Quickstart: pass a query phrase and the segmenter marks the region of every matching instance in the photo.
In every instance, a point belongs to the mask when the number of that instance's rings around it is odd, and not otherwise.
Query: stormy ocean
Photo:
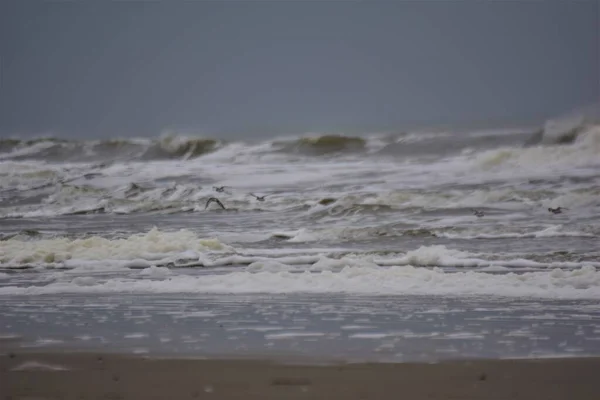
[[[0,340],[28,350],[94,350],[191,356],[287,356],[353,360],[422,361],[463,358],[528,358],[600,355],[600,125],[572,115],[535,128],[397,132],[359,135],[313,134],[249,141],[224,141],[171,133],[158,138],[100,140],[8,139],[0,140]]]

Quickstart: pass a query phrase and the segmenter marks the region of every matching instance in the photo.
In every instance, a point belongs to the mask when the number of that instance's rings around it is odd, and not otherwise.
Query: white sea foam
[[[343,257],[339,259],[335,259],[323,256],[310,267],[310,271],[338,271],[344,268],[361,267],[377,267],[378,265],[373,262],[371,257],[367,256],[355,257]]]
[[[11,369],[11,371],[63,371],[71,369],[64,366],[56,364],[45,363],[36,361],[26,361]]]
[[[232,248],[214,239],[202,239],[191,231],[182,229],[174,232],[164,232],[154,228],[146,233],[132,235],[123,239],[111,239],[95,236],[83,239],[77,239],[73,240],[65,238],[34,240],[25,241],[12,239],[0,242],[0,266],[11,266],[29,264],[43,265],[69,262],[72,266],[79,266],[78,263],[92,260],[102,262],[107,260],[118,261],[131,265],[136,264],[135,260],[156,261],[174,260],[178,258],[197,259],[204,254],[210,252],[231,252]]]
[[[20,157],[34,154],[50,148],[56,145],[54,142],[48,141],[40,141],[30,146],[18,148],[14,150],[10,153],[0,154],[0,160],[11,158]]]
[[[265,334],[265,339],[269,340],[294,339],[310,337],[320,337],[325,336],[325,333],[319,332],[283,332],[279,333]]]
[[[211,318],[219,315],[219,313],[215,311],[207,310],[203,310],[205,311],[182,312],[175,315],[175,318],[179,319],[194,318]]]
[[[348,335],[349,338],[358,339],[380,339],[385,338],[390,336],[394,336],[394,334],[392,333],[385,333],[369,332],[365,332],[363,333],[357,333]]]
[[[479,166],[486,169],[499,167],[524,169],[527,168],[549,168],[553,169],[568,166],[572,167],[597,166],[600,161],[598,157],[600,153],[600,126],[594,126],[579,135],[573,145],[561,146],[538,146],[526,148],[512,148],[496,149],[482,152],[478,154],[476,159]]]
[[[265,260],[263,261],[256,261],[251,264],[247,266],[247,271],[279,271],[284,270],[290,266],[279,261],[273,260]]]
[[[446,231],[434,230],[435,236],[453,239],[492,239],[515,238],[530,238],[559,237],[579,237],[586,238],[598,237],[593,233],[566,230],[562,224],[558,225],[551,225],[544,228],[527,232],[518,232],[514,227],[512,232],[506,232],[507,229],[511,229],[510,226],[500,230],[496,227],[483,227],[476,229],[466,229],[462,232],[452,231]]]
[[[580,131],[572,144],[522,147],[520,143],[497,148],[465,140],[465,149],[420,158],[409,153],[374,156],[363,152],[325,157],[291,154],[285,147],[298,138],[252,144],[238,143],[217,146],[214,152],[193,159],[189,151],[176,160],[120,161],[100,167],[87,164],[0,160],[0,217],[48,217],[103,208],[102,212],[126,214],[157,210],[161,214],[195,210],[203,235],[189,230],[169,231],[164,227],[119,239],[96,236],[77,239],[50,237],[57,230],[64,231],[64,221],[35,220],[40,234],[24,234],[0,241],[0,267],[45,266],[75,268],[71,273],[58,273],[50,279],[29,282],[36,287],[2,287],[0,294],[77,293],[172,293],[181,292],[234,293],[343,292],[373,294],[469,294],[556,297],[596,297],[596,261],[577,261],[577,256],[545,256],[559,240],[535,240],[530,252],[523,248],[516,250],[528,255],[484,254],[500,241],[482,240],[482,254],[463,251],[454,239],[583,238],[571,241],[577,249],[556,249],[583,255],[583,260],[595,259],[584,247],[600,235],[597,224],[600,141],[600,127],[590,127]],[[366,141],[371,154],[390,143],[409,147],[425,140],[441,148],[445,139],[459,142],[465,138],[410,133],[406,135],[376,135]],[[185,276],[164,266],[212,267],[248,265],[218,276]],[[169,153],[190,150],[195,138],[174,137],[161,144]],[[227,213],[203,208],[207,197],[218,195],[228,207]],[[90,221],[95,230],[107,215],[81,217],[78,230]],[[456,274],[412,266],[477,268]],[[41,150],[51,142],[16,149],[10,157]],[[447,245],[414,247],[419,237]],[[563,215],[549,214],[545,207],[569,207]],[[471,214],[470,207],[484,208],[487,216],[478,219]],[[247,194],[256,190],[269,195],[262,203]],[[509,274],[516,269],[540,270],[533,275]],[[211,185],[233,185],[224,193],[216,194]],[[2,284],[13,285],[12,274],[0,274]],[[477,134],[468,137],[486,140],[496,134]],[[161,219],[171,226],[181,226],[181,220]],[[114,270],[108,279],[93,272]],[[33,227],[30,219],[14,231]],[[139,271],[115,271],[128,268],[145,268]],[[349,248],[340,249],[339,241],[346,241]],[[565,276],[551,270],[562,267]],[[589,280],[579,282],[577,272]],[[541,251],[545,257],[531,257]],[[363,251],[379,255],[366,256]]]
[[[546,269],[553,268],[563,268],[600,267],[600,262],[576,262],[562,261],[544,263],[526,259],[516,258],[510,258],[489,260],[483,258],[479,255],[454,249],[449,249],[442,245],[435,245],[431,246],[422,246],[415,250],[408,251],[403,257],[391,257],[380,259],[373,259],[374,263],[380,266],[394,266],[413,265],[422,266],[480,268],[502,267]]]
[[[408,251],[405,256],[398,258],[393,258],[376,261],[378,265],[409,265],[432,266],[472,267],[482,266],[486,266],[490,265],[491,261],[476,258],[470,253],[465,252],[453,249],[449,249],[442,245],[436,245],[432,246],[422,246],[415,250]]]
[[[136,234],[122,238],[109,239],[95,236],[84,239],[73,240],[64,238],[33,240],[10,239],[0,242],[0,267],[13,268],[25,265],[71,268],[79,276],[73,282],[80,286],[93,286],[96,282],[95,277],[88,275],[94,271],[117,271],[129,268],[143,268],[138,274],[155,279],[168,279],[173,273],[165,266],[182,267],[202,267],[247,266],[246,272],[276,272],[308,269],[313,272],[324,271],[338,271],[345,268],[374,268],[380,266],[421,266],[475,268],[485,268],[489,271],[507,268],[545,269],[550,268],[579,268],[583,266],[600,266],[600,262],[558,261],[540,262],[507,255],[500,257],[466,252],[441,245],[424,246],[402,253],[389,253],[384,256],[370,255],[343,248],[279,249],[236,249],[215,239],[202,239],[188,229],[171,232],[154,229],[144,234]],[[532,237],[561,236],[587,236],[579,233],[559,232],[559,226],[551,226],[532,235]],[[0,278],[9,280],[9,275],[5,274]]]
[[[21,338],[21,335],[17,334],[5,333],[0,333],[0,340],[12,340]]]
[[[522,273],[491,274],[482,272],[446,272],[438,268],[432,269],[408,266],[396,266],[387,268],[366,266],[362,267],[346,267],[337,272],[328,271],[310,272],[267,271],[263,272],[236,271],[225,274],[193,276],[174,276],[164,280],[134,280],[122,278],[111,279],[92,285],[82,286],[70,281],[53,282],[42,286],[16,287],[0,287],[0,295],[33,295],[67,293],[274,293],[347,293],[377,295],[431,295],[456,296],[473,295],[551,298],[587,298],[600,299],[600,274],[594,267],[588,266],[573,270],[556,270]]]
[[[374,326],[362,325],[342,325],[340,328],[340,329],[345,330],[358,330],[365,329],[374,328]]]
[[[224,328],[228,331],[248,331],[265,332],[276,331],[286,329],[290,329],[282,326],[237,326],[235,327],[230,327]]]
[[[143,275],[148,276],[152,278],[156,278],[163,279],[171,275],[171,270],[165,267],[161,267],[151,266],[151,267],[143,269],[140,273]]]
[[[124,335],[124,338],[129,339],[140,339],[148,337],[148,334],[139,332],[140,333],[132,333]]]
[[[264,159],[264,151],[273,144],[248,145],[239,143],[226,146],[211,154],[192,160],[158,160],[142,163],[115,163],[101,169],[101,175],[89,179],[69,180],[90,171],[98,172],[98,168],[90,164],[56,164],[4,161],[0,162],[0,177],[6,175],[9,187],[32,187],[32,178],[48,183],[50,192],[40,204],[13,205],[0,208],[0,217],[49,217],[77,212],[88,212],[102,208],[103,212],[124,214],[162,209],[174,211],[189,210],[204,212],[204,203],[208,196],[214,195],[210,185],[179,184],[166,194],[164,183],[125,197],[126,188],[133,182],[154,182],[189,176],[198,176],[233,187],[226,196],[227,205],[238,210],[284,210],[305,205],[313,205],[314,211],[335,210],[340,213],[361,205],[381,205],[396,208],[422,207],[437,208],[496,206],[500,208],[542,206],[589,206],[594,204],[597,193],[557,193],[548,197],[536,197],[539,193],[529,193],[507,187],[490,189],[412,192],[415,189],[429,189],[441,184],[464,183],[483,183],[501,178],[508,181],[530,177],[552,177],[563,172],[576,172],[576,176],[596,175],[600,151],[600,127],[592,127],[579,134],[574,144],[561,146],[505,147],[442,158],[424,163],[408,159],[404,162],[371,158],[367,159],[311,159],[310,163],[291,163],[289,159]],[[353,190],[295,192],[293,197],[273,192],[266,202],[258,202],[246,195],[248,191],[328,186],[330,182],[340,185],[369,187],[369,193],[357,193]],[[338,201],[330,207],[318,206],[319,196],[329,197],[333,192]],[[257,156],[236,160],[237,149]],[[59,178],[68,180],[69,185],[58,185]],[[299,236],[294,241],[311,241]],[[168,144],[178,146],[176,139]]]
[[[436,339],[464,339],[468,340],[477,339],[484,339],[484,336],[480,334],[473,333],[467,332],[453,332],[455,333],[450,333],[442,335],[443,336],[436,337]]]

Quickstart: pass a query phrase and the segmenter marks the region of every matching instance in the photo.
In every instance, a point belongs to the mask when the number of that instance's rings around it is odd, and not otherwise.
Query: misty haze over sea
[[[276,136],[309,132],[333,132],[351,134],[440,126],[506,126],[539,124],[547,118],[599,101],[598,5],[596,1],[493,2],[479,1],[367,2],[309,1],[95,2],[19,1],[7,0],[0,5],[0,135],[14,137],[51,136],[77,138],[153,137],[168,130],[223,139]]]

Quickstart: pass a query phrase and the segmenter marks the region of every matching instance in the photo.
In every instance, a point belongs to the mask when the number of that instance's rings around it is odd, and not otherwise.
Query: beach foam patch
[[[190,259],[197,259],[205,253],[214,252],[230,252],[234,249],[214,238],[199,238],[194,232],[183,229],[172,232],[160,231],[156,227],[146,233],[136,234],[120,239],[110,239],[96,236],[80,239],[59,238],[35,240],[25,240],[12,239],[0,242],[0,267],[11,267],[23,265],[34,265],[39,266],[48,265],[67,264],[75,266],[91,261],[106,262],[106,260],[117,261],[124,261],[142,266],[149,266],[143,262],[174,260],[181,258]]]

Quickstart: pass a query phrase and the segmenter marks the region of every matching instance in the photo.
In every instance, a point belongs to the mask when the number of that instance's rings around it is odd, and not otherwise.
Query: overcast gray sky
[[[385,129],[419,125],[539,119],[599,100],[599,1],[361,1],[109,1],[99,2],[3,0],[0,5],[0,135],[5,136],[28,136],[51,132],[59,136],[104,137],[155,135],[168,128],[223,137],[308,131]]]

